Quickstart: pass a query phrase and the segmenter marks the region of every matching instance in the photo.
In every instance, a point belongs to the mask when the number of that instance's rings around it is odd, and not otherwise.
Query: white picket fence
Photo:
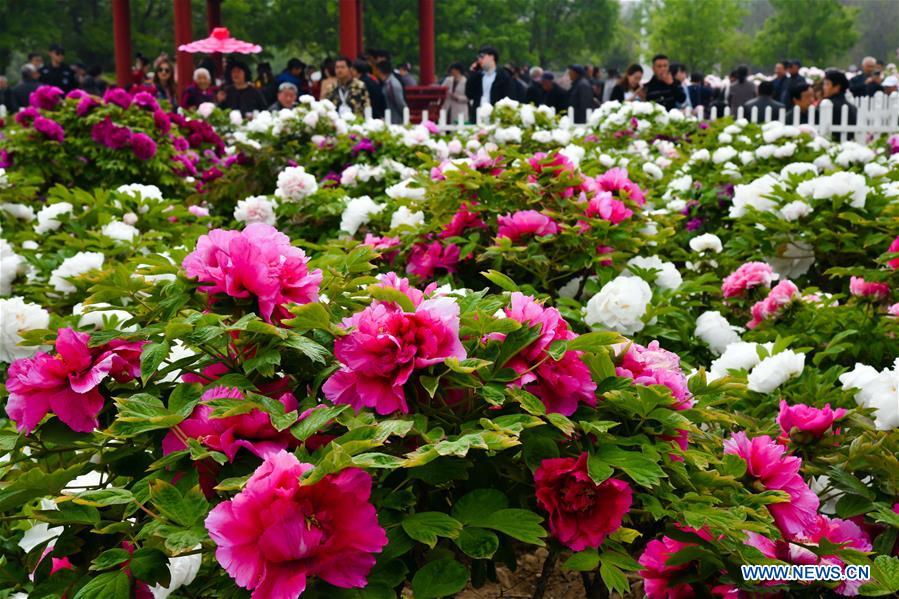
[[[842,141],[852,134],[856,141],[867,142],[883,134],[899,133],[899,92],[895,92],[888,96],[879,91],[874,97],[848,98],[858,111],[855,125],[848,124],[848,106],[843,106],[839,125],[833,125],[833,104],[828,100],[823,100],[818,107],[812,106],[807,114],[807,124],[815,129],[820,135],[832,135],[835,140]],[[457,131],[489,124],[489,119],[483,118],[479,111],[476,123],[467,123],[461,114],[457,122],[448,122],[446,111],[440,110],[434,123],[441,132]],[[721,112],[715,106],[708,112],[701,107],[694,111],[689,110],[683,111],[701,120],[713,120],[731,115],[730,107],[725,107]],[[775,115],[768,106],[762,115],[761,122],[777,121],[787,123],[788,109],[781,109]],[[742,106],[737,110],[736,118],[746,118],[752,122],[759,122],[759,114],[757,106],[747,113]],[[799,123],[800,119],[799,107],[793,107],[791,123]],[[410,125],[410,113],[407,106],[403,112],[403,124]],[[432,120],[428,111],[422,111],[422,122]],[[371,108],[366,108],[365,115],[366,120],[372,120]],[[573,108],[568,108],[569,120],[574,121]],[[389,123],[391,115],[388,109],[384,120]],[[588,109],[587,121],[593,111]],[[574,127],[583,127],[583,124],[575,124]]]

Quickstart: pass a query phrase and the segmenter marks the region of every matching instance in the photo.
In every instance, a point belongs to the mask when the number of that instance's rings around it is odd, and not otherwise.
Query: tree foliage
[[[786,58],[798,59],[807,64],[824,65],[840,56],[860,38],[856,23],[859,9],[842,5],[838,0],[769,0],[775,11],[755,37],[752,51],[758,62],[769,63]]]

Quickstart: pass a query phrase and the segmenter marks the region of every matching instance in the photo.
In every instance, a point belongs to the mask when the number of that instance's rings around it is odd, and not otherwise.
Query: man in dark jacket
[[[780,61],[775,64],[774,73],[774,79],[772,80],[773,92],[772,96],[777,101],[783,98],[785,89],[787,85],[786,69],[786,65],[785,61]]]
[[[466,85],[466,94],[470,104],[470,119],[475,122],[478,107],[487,104],[493,105],[500,100],[512,96],[512,80],[503,68],[498,68],[498,61],[499,55],[497,50],[491,46],[483,46],[479,52],[477,61],[471,67],[471,74],[468,78]]]
[[[59,44],[52,44],[49,51],[50,64],[45,64],[40,70],[40,80],[43,84],[56,86],[66,92],[70,91],[76,87],[76,82],[74,73],[71,69],[64,61],[64,50]]]
[[[534,66],[529,70],[530,81],[526,93],[526,102],[535,105],[543,104],[544,92],[541,82],[541,78],[544,72],[542,68],[538,66]]]
[[[568,105],[568,93],[554,82],[554,74],[546,72],[541,77],[540,84],[543,91],[543,96],[540,104],[550,106],[555,108],[557,114],[563,114],[567,112]]]
[[[387,108],[387,99],[381,84],[371,75],[372,68],[365,60],[357,59],[353,64],[351,70],[353,77],[359,79],[365,86],[369,96],[372,112],[372,117],[376,119],[383,119]]]
[[[754,122],[759,123],[766,122],[765,113],[767,108],[771,107],[771,118],[767,120],[776,120],[781,109],[785,108],[784,104],[773,99],[774,85],[773,81],[762,81],[759,85],[757,91],[757,97],[743,104],[744,111],[744,115],[749,118],[752,114],[752,109],[755,107],[758,111]]]
[[[805,124],[809,122],[809,109],[812,105],[815,98],[813,88],[804,81],[790,88],[790,103],[787,111],[786,120],[786,124],[791,125]],[[799,114],[798,123],[794,117],[794,113],[797,106],[799,109]]]
[[[862,72],[853,77],[849,82],[849,89],[854,97],[861,97],[875,94],[878,86],[874,79],[877,65],[877,61],[874,57],[868,56],[862,60]]]
[[[30,63],[26,63],[22,66],[21,73],[21,78],[18,84],[13,87],[12,91],[17,101],[19,107],[27,107],[29,103],[30,94],[42,85],[38,79],[39,75],[38,70]]]
[[[701,106],[707,110],[711,104],[713,89],[709,86],[705,85],[704,76],[701,72],[693,72],[691,75],[691,83],[687,89],[690,99],[690,103],[693,109],[697,109]]]
[[[786,63],[787,71],[789,76],[786,78],[780,100],[784,104],[789,106],[792,100],[792,88],[800,85],[806,83],[805,78],[798,73],[801,67],[801,62],[797,60],[793,60]]]
[[[276,88],[280,90],[280,84],[287,82],[292,83],[299,94],[308,93],[309,90],[304,73],[306,66],[299,58],[292,58],[288,60],[285,68],[275,79]]]
[[[569,93],[569,106],[574,110],[574,123],[585,123],[587,109],[593,107],[593,88],[586,76],[586,71],[584,66],[576,64],[569,66],[568,74],[572,83]]]
[[[839,125],[843,124],[842,116],[843,108],[846,107],[847,111],[847,122],[844,124],[855,125],[857,122],[857,108],[846,99],[845,94],[849,87],[849,83],[847,78],[843,72],[836,70],[827,70],[825,74],[823,82],[823,94],[825,99],[830,100],[833,106],[832,125]],[[853,135],[849,133],[846,137],[840,136],[840,139],[853,139]]]
[[[686,94],[680,83],[676,82],[669,71],[669,60],[666,55],[660,54],[653,57],[652,64],[654,75],[646,85],[646,100],[655,102],[670,110],[686,100]]]

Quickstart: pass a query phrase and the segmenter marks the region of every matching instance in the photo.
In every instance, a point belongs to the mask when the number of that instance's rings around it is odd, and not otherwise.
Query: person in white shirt
[[[499,53],[493,46],[484,46],[480,49],[477,60],[471,66],[472,72],[467,81],[465,94],[469,102],[470,118],[475,121],[477,108],[483,105],[493,105],[501,99],[513,96],[512,90],[513,80],[505,70],[498,68]]]

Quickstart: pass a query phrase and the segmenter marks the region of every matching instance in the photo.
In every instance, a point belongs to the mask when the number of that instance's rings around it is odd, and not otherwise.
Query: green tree
[[[649,4],[649,42],[652,53],[665,53],[673,59],[684,63],[691,69],[707,71],[718,65],[727,67],[734,60],[741,58],[736,54],[743,45],[742,34],[737,30],[745,13],[742,3],[738,0],[657,0]]]
[[[775,11],[755,37],[752,50],[757,62],[768,64],[786,58],[800,59],[804,63],[822,66],[842,55],[855,43],[859,36],[856,25],[858,8],[845,6],[837,0],[768,0]]]

